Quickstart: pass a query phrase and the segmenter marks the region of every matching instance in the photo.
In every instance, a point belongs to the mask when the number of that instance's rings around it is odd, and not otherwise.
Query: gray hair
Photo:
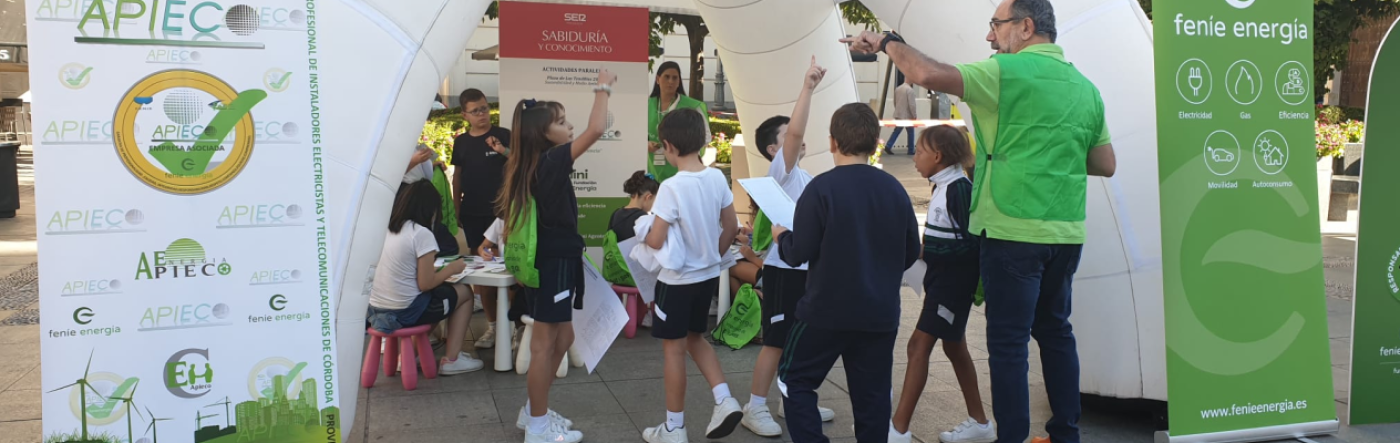
[[[1034,24],[1036,34],[1046,35],[1053,44],[1057,37],[1055,16],[1053,6],[1049,0],[1013,0],[1011,7],[1013,16],[1019,19],[1030,18]]]

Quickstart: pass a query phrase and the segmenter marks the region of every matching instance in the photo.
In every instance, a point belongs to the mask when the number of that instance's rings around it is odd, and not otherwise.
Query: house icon
[[[1282,149],[1272,144],[1268,138],[1262,138],[1256,149],[1258,154],[1263,158],[1263,164],[1267,166],[1283,166],[1286,159],[1285,154]]]

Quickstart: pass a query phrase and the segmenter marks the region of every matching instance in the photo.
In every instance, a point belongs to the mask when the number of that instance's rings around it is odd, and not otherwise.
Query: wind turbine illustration
[[[230,402],[229,397],[226,396],[220,401],[204,407],[212,407],[222,405],[225,409],[225,413],[226,423],[225,428],[231,426],[230,420],[229,409]]]
[[[90,357],[86,368],[82,378],[78,379],[73,383],[48,392],[51,393],[72,387],[78,387],[80,398],[80,412],[82,425],[81,432],[81,436],[84,441],[88,440],[88,415],[87,410],[88,404],[86,397],[88,390],[91,390],[93,394],[104,401],[107,400],[87,381],[90,369],[94,351],[90,352]]]
[[[219,414],[204,415],[197,411],[196,410],[196,415],[197,425],[196,429],[201,429],[203,428],[202,424],[202,420],[207,418],[211,418],[219,416]]]
[[[133,386],[131,391],[124,397],[112,397],[113,400],[119,400],[125,402],[128,430],[128,443],[134,443],[134,438],[131,415],[133,411],[132,408],[134,406],[134,394],[139,385],[139,381],[136,386]],[[138,408],[135,412],[139,417],[140,413]]]
[[[146,407],[147,414],[150,418],[150,423],[147,430],[152,436],[152,443],[158,443],[158,431],[157,422],[164,421],[174,420],[171,418],[158,418]]]

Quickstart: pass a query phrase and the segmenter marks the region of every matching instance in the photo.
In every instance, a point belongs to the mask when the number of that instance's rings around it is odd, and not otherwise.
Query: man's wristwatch
[[[888,43],[892,42],[896,42],[905,43],[903,38],[896,33],[892,31],[886,33],[884,38],[881,41],[879,45],[878,52],[885,52],[887,47]]]

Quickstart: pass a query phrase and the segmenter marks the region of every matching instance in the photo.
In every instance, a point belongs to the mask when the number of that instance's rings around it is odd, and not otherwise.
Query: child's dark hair
[[[535,175],[541,156],[555,145],[546,137],[549,126],[564,115],[564,106],[558,102],[544,101],[522,100],[515,107],[512,123],[510,146],[514,148],[508,157],[502,187],[494,202],[499,214],[503,214],[507,233],[515,228],[515,223],[527,206],[527,201],[531,198]]]
[[[686,156],[699,152],[704,145],[708,142],[705,138],[706,127],[707,123],[702,115],[694,109],[679,109],[666,114],[658,125],[658,135],[661,140],[674,145],[680,156]]]
[[[630,196],[640,196],[648,193],[654,195],[658,192],[660,184],[645,171],[637,171],[623,184],[624,192]]]
[[[463,91],[459,96],[459,104],[465,112],[467,104],[471,102],[482,101],[486,100],[486,97],[483,92],[478,89],[470,88]]]
[[[945,124],[924,129],[920,134],[917,144],[926,146],[941,155],[943,167],[956,165],[966,170],[973,165],[974,159],[967,136],[967,132],[963,129]]]
[[[780,115],[771,117],[763,122],[758,128],[756,134],[757,150],[769,161],[773,161],[773,155],[769,153],[767,147],[779,143],[777,137],[779,130],[783,125],[787,125],[790,121],[789,117]]]
[[[397,198],[394,205],[388,227],[389,231],[396,234],[400,232],[406,221],[411,221],[432,231],[436,222],[441,216],[441,197],[430,180],[420,180],[407,186]]]
[[[833,114],[829,130],[830,134],[835,140],[839,150],[843,155],[852,156],[866,156],[873,155],[878,144],[880,127],[878,119],[870,106],[862,103],[851,103],[842,106]]]

